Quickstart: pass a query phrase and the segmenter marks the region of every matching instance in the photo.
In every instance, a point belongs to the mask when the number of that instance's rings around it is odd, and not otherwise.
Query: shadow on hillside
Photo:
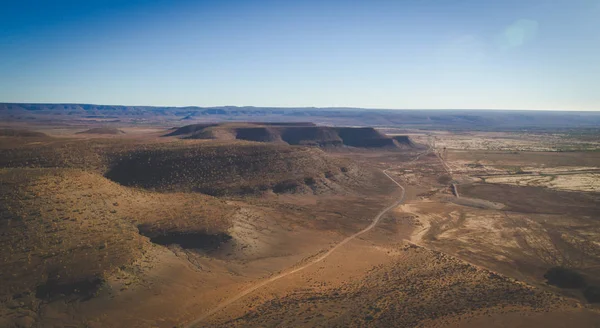
[[[141,234],[149,238],[151,242],[157,244],[165,246],[173,245],[177,245],[184,249],[194,249],[208,251],[213,251],[218,249],[222,244],[227,242],[233,238],[225,233],[210,234],[202,232],[183,232],[179,231],[173,232],[160,232],[150,231],[143,226],[139,226],[140,234]]]

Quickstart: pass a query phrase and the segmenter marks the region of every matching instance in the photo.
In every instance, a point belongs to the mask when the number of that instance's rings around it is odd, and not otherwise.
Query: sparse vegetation
[[[452,177],[448,175],[442,175],[438,177],[437,180],[441,185],[447,185],[452,181]]]
[[[168,133],[156,128],[148,136],[129,126],[126,138],[113,135],[73,135],[85,127],[79,125],[59,137],[6,134],[0,138],[0,245],[5,251],[0,254],[0,327],[22,320],[44,326],[51,318],[37,315],[56,311],[76,324],[91,321],[105,326],[135,324],[135,316],[145,315],[150,322],[168,326],[178,325],[208,309],[235,291],[247,288],[323,253],[342,238],[365,228],[371,217],[399,196],[399,189],[379,171],[386,168],[407,190],[408,203],[392,211],[368,234],[349,243],[312,270],[290,276],[289,289],[257,291],[233,306],[241,315],[227,324],[215,317],[215,325],[244,325],[280,323],[312,325],[443,325],[461,317],[499,315],[512,311],[538,312],[572,308],[543,290],[579,298],[581,302],[598,303],[597,272],[600,250],[594,241],[599,232],[595,221],[597,193],[543,189],[536,182],[564,183],[564,175],[552,165],[583,166],[594,175],[595,155],[568,153],[531,153],[524,148],[513,152],[469,152],[458,159],[452,148],[442,159],[412,141],[426,142],[403,130],[391,138],[372,128],[325,128],[306,123],[208,123],[170,129]],[[478,264],[474,267],[448,255],[414,245],[399,249],[396,243],[404,238]],[[500,173],[521,180],[526,186],[495,183]],[[452,197],[448,183],[460,184],[461,202]],[[127,300],[144,298],[143,309],[131,308]],[[548,166],[540,170],[526,161],[533,159]],[[110,318],[94,314],[100,303]],[[74,314],[84,308],[84,320]],[[478,268],[491,266],[497,273]],[[542,284],[545,271],[547,280],[552,286]],[[517,277],[525,282],[516,282],[506,276]],[[490,183],[472,183],[479,178]]]
[[[388,264],[375,267],[361,279],[335,287],[315,288],[309,292],[300,291],[266,302],[244,315],[232,320],[224,322],[219,326],[228,327],[267,326],[277,323],[287,325],[297,322],[297,318],[303,318],[305,324],[312,326],[370,326],[385,327],[389,326],[408,327],[418,326],[424,323],[436,323],[440,325],[448,325],[452,317],[473,313],[481,312],[487,315],[518,306],[536,311],[560,307],[561,301],[550,293],[537,290],[531,287],[516,283],[511,279],[486,270],[476,268],[459,260],[440,253],[413,246],[409,246],[402,249],[395,260]],[[311,316],[310,313],[320,313],[324,316]],[[369,307],[373,304],[377,304],[377,310]]]
[[[269,144],[236,143],[227,145],[198,145],[183,147],[163,147],[150,150],[133,151],[115,162],[105,175],[112,180],[127,186],[135,186],[162,191],[194,191],[217,196],[243,194],[254,194],[272,190],[277,193],[288,192],[328,192],[333,188],[342,189],[344,184],[353,183],[360,178],[354,167],[346,161],[328,158],[321,150]],[[310,187],[304,183],[307,179],[311,183]]]

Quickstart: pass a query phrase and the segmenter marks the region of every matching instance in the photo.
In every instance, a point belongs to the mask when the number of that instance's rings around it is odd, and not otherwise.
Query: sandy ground
[[[541,194],[540,190],[570,190],[569,195],[598,192],[596,157],[565,153],[513,153],[525,150],[556,150],[536,135],[476,134],[478,140],[470,141],[475,134],[457,135],[446,133],[447,140],[436,139],[436,147],[470,149],[465,152],[439,153],[447,162],[447,167],[433,154],[374,152],[339,154],[390,171],[406,188],[407,202],[387,213],[373,229],[348,242],[318,263],[269,283],[237,300],[199,324],[208,327],[298,326],[303,327],[460,327],[501,326],[594,327],[600,323],[599,307],[587,303],[579,290],[563,290],[546,284],[543,275],[549,267],[567,265],[581,271],[591,283],[600,283],[593,278],[600,277],[600,229],[592,206],[585,198],[576,204],[563,194]],[[399,196],[386,188],[386,193],[367,197],[287,195],[248,199],[228,199],[229,203],[240,207],[233,216],[232,242],[211,253],[152,244],[134,265],[110,274],[106,286],[98,296],[84,302],[51,302],[40,307],[39,321],[45,327],[83,326],[92,327],[171,327],[184,325],[210,311],[229,298],[278,274],[309,263],[348,236],[368,226],[376,214]],[[460,185],[483,184],[488,190],[454,197],[449,185],[456,182]],[[541,195],[555,207],[539,205],[535,195]],[[501,186],[522,186],[529,189],[492,189]],[[156,135],[158,130],[125,132]],[[511,198],[502,194],[514,191],[523,193]],[[511,149],[507,152],[488,153],[489,149]],[[516,204],[514,198],[532,201]]]
[[[443,131],[431,131],[426,133],[422,132],[418,133],[408,133],[415,141],[423,143],[434,141],[437,149],[445,148],[455,150],[466,150],[511,151],[552,151],[595,150],[600,149],[600,141],[596,140],[582,140],[567,134],[555,133],[519,133],[497,132],[472,132],[450,133]]]
[[[457,327],[494,322],[520,322],[519,318],[530,318],[524,322],[542,324],[548,321],[538,314],[549,312],[567,314],[585,326],[595,323],[600,317],[589,310],[582,310],[570,302],[541,291],[522,283],[470,265],[454,258],[422,248],[403,244],[359,240],[352,242],[319,265],[310,268],[298,275],[291,275],[259,291],[245,301],[234,305],[206,322],[205,326],[241,327],[250,326],[298,326],[302,327],[361,326],[439,327],[450,326]],[[462,306],[460,300],[468,300]],[[564,325],[562,320],[556,327]]]
[[[582,173],[584,174],[549,175],[540,176],[538,175],[531,175],[525,176],[519,175],[496,177],[484,177],[487,183],[499,183],[517,185],[534,186],[538,186],[561,190],[581,191],[590,192],[600,192],[600,174],[596,173]]]
[[[600,192],[600,165],[592,166],[578,166],[575,161],[571,166],[557,165],[542,162],[533,163],[527,159],[531,157],[535,158],[536,153],[526,153],[521,155],[521,161],[504,163],[500,161],[488,159],[485,155],[475,156],[469,160],[453,158],[455,154],[451,155],[448,164],[454,174],[454,178],[463,183],[479,182],[541,187],[559,190],[591,192]],[[562,157],[559,153],[553,157]],[[499,157],[496,152],[495,157]]]

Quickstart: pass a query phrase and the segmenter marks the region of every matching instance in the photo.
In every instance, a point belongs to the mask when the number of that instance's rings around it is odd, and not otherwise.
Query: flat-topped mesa
[[[394,147],[396,146],[393,139],[378,131],[373,128],[367,127],[363,128],[346,127],[342,128],[336,128],[343,141],[344,145],[354,147],[370,148],[389,147]]]
[[[314,126],[312,127],[291,127],[283,130],[281,133],[283,141],[291,145],[301,145],[325,147],[328,146],[343,146],[343,141],[335,130],[329,127],[320,127]]]
[[[413,148],[418,146],[412,141],[412,140],[409,136],[405,135],[395,135],[397,136],[392,136],[392,140],[393,138],[399,145]]]
[[[231,144],[213,143],[182,145],[175,147],[161,147],[150,149],[140,149],[124,153],[113,161],[105,176],[119,184],[166,192],[198,192],[215,196],[249,194],[259,194],[271,191],[278,193],[344,193],[358,184],[363,186],[362,180],[369,181],[371,173],[361,170],[349,160],[328,157],[321,149],[302,147],[292,147],[283,143],[244,143],[236,142]]]
[[[1,130],[0,128],[0,137],[15,137],[36,138],[48,138],[49,136],[44,133],[23,129],[2,128]]]
[[[318,126],[314,123],[310,122],[258,122],[247,122],[247,124],[259,125],[266,126],[271,126],[292,127],[314,127]]]
[[[244,140],[248,141],[265,142],[286,143],[290,145],[299,145],[323,147],[345,147],[372,148],[399,148],[414,147],[413,142],[406,136],[391,137],[384,134],[371,127],[335,127],[317,126],[311,123],[278,123],[235,123],[213,124],[197,124],[184,126],[169,133],[164,136],[176,136],[186,139]]]
[[[201,124],[194,124],[188,125],[178,128],[176,128],[171,132],[165,135],[166,136],[189,136],[202,131],[209,127],[216,126],[219,124],[213,123],[205,123]]]
[[[125,132],[121,130],[116,128],[104,127],[97,127],[99,128],[95,128],[75,133],[78,134],[101,134],[114,135],[125,134]]]
[[[246,128],[238,128],[234,130],[235,138],[241,140],[253,141],[262,142],[282,142],[279,129],[275,128],[267,127],[248,127]]]

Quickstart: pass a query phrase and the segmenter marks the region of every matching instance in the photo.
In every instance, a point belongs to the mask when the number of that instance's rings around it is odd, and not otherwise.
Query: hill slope
[[[331,157],[320,149],[304,147],[292,147],[283,142],[258,142],[209,140],[160,140],[160,142],[140,144],[134,140],[109,138],[105,139],[73,140],[64,138],[49,144],[30,144],[26,145],[7,143],[0,146],[0,167],[11,168],[63,168],[80,169],[96,173],[125,186],[133,186],[160,191],[200,192],[212,195],[256,194],[273,191],[277,193],[343,193],[369,181],[372,170],[360,169],[350,161]]]
[[[340,191],[361,179],[363,174],[350,161],[330,158],[319,149],[301,148],[275,144],[260,144],[236,142],[224,145],[212,143],[181,147],[168,147],[150,150],[135,150],[115,161],[106,174],[107,178],[127,186],[135,186],[163,191],[194,191],[214,195],[259,193],[272,190],[277,193],[287,192],[318,193],[336,190]]]
[[[88,297],[99,287],[107,274],[140,258],[150,244],[142,234],[152,238],[161,235],[193,234],[209,236],[226,232],[231,226],[230,218],[234,208],[217,199],[202,194],[161,194],[144,192],[124,187],[108,180],[97,174],[68,169],[19,169],[0,169],[0,193],[2,197],[0,204],[0,230],[0,245],[4,251],[0,253],[0,273],[3,282],[0,286],[0,296],[26,292],[36,293],[38,299],[54,298],[62,294],[68,297],[83,298]]]

